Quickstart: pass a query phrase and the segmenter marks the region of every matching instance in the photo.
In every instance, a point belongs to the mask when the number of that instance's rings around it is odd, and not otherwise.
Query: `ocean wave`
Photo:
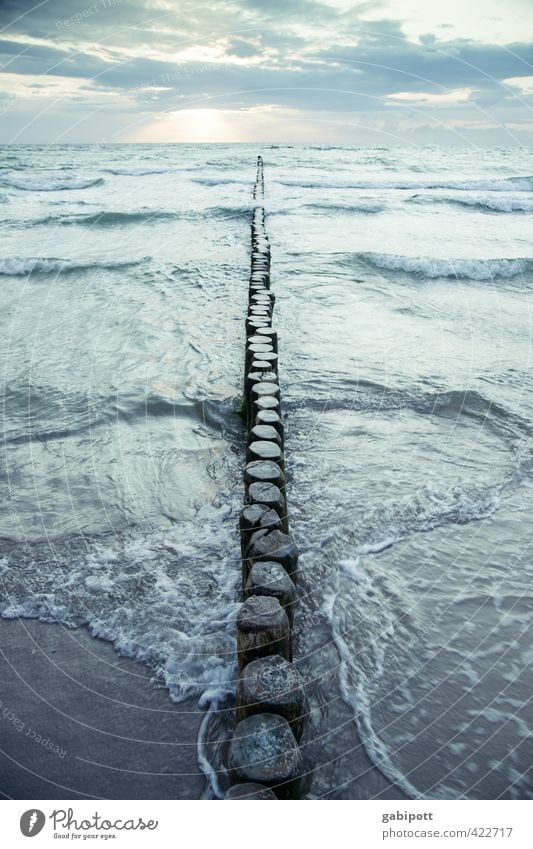
[[[104,226],[109,226],[155,220],[176,219],[180,217],[179,213],[170,211],[145,209],[131,212],[115,211],[103,211],[95,213],[74,215],[58,216],[48,216],[34,221],[33,224],[40,225],[57,224],[55,225]]]
[[[31,221],[32,226],[50,225],[55,226],[71,226],[108,227],[133,224],[178,220],[203,221],[215,218],[228,218],[249,215],[253,207],[244,205],[240,206],[218,206],[207,208],[203,210],[184,210],[176,211],[152,209],[143,209],[135,211],[102,211],[84,214],[51,215]],[[10,221],[20,227],[27,227],[28,220]]]
[[[457,419],[460,415],[475,420],[482,426],[490,427],[502,436],[511,440],[522,439],[529,440],[533,434],[532,426],[528,419],[521,416],[502,405],[474,390],[449,390],[444,392],[430,393],[422,393],[418,398],[415,394],[411,399],[410,405],[415,412],[447,419]]]
[[[330,211],[351,212],[361,212],[370,214],[382,212],[386,207],[386,204],[372,199],[354,199],[353,201],[342,203],[331,203],[313,202],[304,204],[303,207],[313,209]]]
[[[366,262],[378,268],[409,273],[429,279],[440,278],[468,279],[478,281],[486,281],[501,278],[509,279],[525,273],[533,269],[533,259],[529,258],[465,259],[451,259],[424,257],[412,257],[394,254],[384,254],[369,252],[355,255],[359,261]]]
[[[367,513],[365,526],[354,535],[361,540],[355,547],[348,528],[343,533],[349,545],[337,545],[337,575],[324,607],[341,661],[340,684],[344,701],[352,707],[360,738],[371,761],[381,772],[412,798],[449,798],[442,785],[430,787],[429,791],[420,789],[415,773],[408,770],[398,756],[401,747],[397,738],[392,738],[380,718],[380,704],[385,692],[387,700],[399,695],[406,677],[402,654],[404,648],[415,649],[418,659],[426,644],[425,632],[431,633],[429,625],[423,625],[413,617],[414,608],[409,604],[404,582],[398,584],[386,569],[377,565],[376,556],[397,542],[450,524],[463,525],[480,522],[495,514],[514,479],[514,476],[495,485],[483,487],[456,487],[447,491],[428,487],[396,503],[384,503],[380,509]]]
[[[267,210],[268,215],[273,216],[281,216],[295,214],[307,209],[320,212],[346,212],[372,214],[380,213],[386,209],[388,205],[384,202],[378,201],[370,198],[368,199],[355,199],[345,202],[314,202],[290,205],[268,205]]]
[[[204,164],[204,168],[215,168],[226,171],[231,170],[236,170],[246,166],[247,161],[237,156],[228,156],[227,158],[216,160],[206,160]],[[191,167],[181,169],[184,170],[191,171],[198,170],[198,166],[193,166]]]
[[[15,276],[22,276],[34,273],[58,273],[78,270],[101,269],[112,269],[138,265],[150,259],[150,257],[146,256],[139,259],[129,260],[74,260],[55,258],[16,257],[0,258],[0,275]]]
[[[199,214],[203,219],[204,216],[222,218],[243,216],[248,215],[252,212],[254,205],[250,204],[251,205],[227,206],[217,206],[208,208]]]
[[[100,185],[105,182],[103,177],[81,179],[50,175],[46,177],[26,179],[22,179],[10,177],[3,177],[1,181],[2,185],[24,191],[33,191],[44,192],[84,189]]]
[[[345,559],[338,562],[338,575],[333,589],[326,597],[323,608],[329,622],[334,643],[340,657],[339,681],[342,698],[352,711],[358,734],[370,761],[377,769],[410,798],[421,798],[419,791],[395,762],[386,743],[375,731],[373,720],[375,692],[386,671],[393,645],[408,643],[412,636],[399,617],[395,616],[389,599],[395,595],[389,586],[386,587],[387,604],[383,602],[384,588],[371,572],[363,567],[358,556],[355,560]],[[353,617],[353,609],[364,611],[360,618],[364,628],[359,634],[359,624]],[[395,598],[397,609],[402,610],[401,598]],[[369,634],[379,634],[379,639],[369,638]],[[354,641],[357,646],[356,661],[354,661]]]
[[[101,425],[112,425],[119,421],[134,425],[139,422],[144,423],[150,418],[189,419],[193,425],[211,429],[213,433],[234,438],[234,413],[235,403],[233,399],[222,401],[213,399],[199,400],[145,391],[140,389],[109,394],[76,390],[67,391],[51,384],[39,383],[21,375],[18,379],[3,382],[3,397],[10,414],[4,425],[0,438],[0,445],[29,443],[33,441],[47,443],[85,433],[90,436]]]
[[[419,798],[423,795],[400,764],[387,736],[376,730],[375,722],[382,682],[386,681],[390,690],[394,690],[392,656],[398,657],[403,648],[421,640],[411,611],[406,603],[406,596],[401,585],[376,565],[375,560],[384,551],[400,541],[452,524],[461,525],[483,521],[497,511],[507,483],[503,482],[494,486],[465,488],[458,486],[450,490],[434,489],[428,486],[399,500],[387,501],[362,517],[359,527],[337,527],[335,541],[320,552],[335,568],[332,587],[323,606],[341,662],[339,680],[343,700],[352,708],[359,735],[370,760],[379,771],[412,798]]]
[[[491,191],[500,192],[512,190],[519,192],[528,192],[533,191],[533,176],[504,178],[499,180],[461,180],[445,181],[436,179],[416,182],[401,180],[358,180],[336,181],[304,180],[286,180],[275,179],[279,184],[291,187],[341,189],[391,189],[404,190],[437,189],[453,189],[465,191]]]
[[[112,421],[121,420],[133,422],[137,420],[144,421],[149,417],[161,417],[168,416],[174,419],[181,418],[187,418],[207,426],[211,426],[217,433],[228,429],[234,406],[234,401],[222,402],[214,400],[178,399],[153,392],[147,394],[136,392],[129,394],[123,391],[119,398],[112,396],[103,399],[102,408],[105,412],[105,417]]]
[[[285,409],[289,412],[305,409],[311,412],[358,411],[362,412],[411,410],[418,415],[456,420],[462,417],[476,421],[480,426],[489,428],[512,445],[516,440],[528,442],[533,435],[533,427],[528,419],[474,390],[455,389],[430,392],[412,388],[401,389],[363,380],[353,380],[348,376],[334,380],[328,375],[325,381],[319,378],[300,382],[295,393],[296,384],[292,384],[292,399],[285,400]]]
[[[139,169],[131,168],[110,168],[105,170],[105,172],[118,176],[143,176],[158,175],[171,173],[176,169],[168,168],[137,168]]]
[[[252,182],[246,179],[215,177],[193,177],[190,181],[198,184],[208,186],[239,184],[241,185],[252,186]]]
[[[464,488],[458,486],[451,488],[445,492],[435,490],[428,486],[398,502],[392,502],[367,515],[358,531],[361,540],[355,553],[362,556],[378,554],[400,541],[422,533],[426,533],[451,524],[462,525],[478,522],[494,514],[499,508],[502,495],[520,473],[514,469],[511,476],[501,483],[492,486]]]
[[[490,197],[492,196],[470,196],[448,195],[415,195],[408,201],[418,203],[448,203],[497,212],[503,212],[507,213],[518,212],[533,212],[533,199],[528,197],[502,196]]]
[[[0,540],[0,570],[4,591],[0,596],[0,615],[7,619],[22,617],[62,623],[71,628],[86,626],[92,635],[111,642],[118,653],[145,663],[168,689],[172,701],[180,702],[192,696],[205,706],[220,704],[235,688],[235,618],[239,605],[235,600],[236,562],[229,529],[239,508],[238,493],[221,492],[219,501],[200,506],[196,520],[180,520],[175,527],[157,529],[142,534],[138,531],[99,537],[64,537],[52,550],[48,542],[33,543],[27,552],[5,540]]]

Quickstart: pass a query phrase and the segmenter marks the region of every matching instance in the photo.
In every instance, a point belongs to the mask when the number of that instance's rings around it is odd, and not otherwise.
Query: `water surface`
[[[243,433],[238,415],[248,263],[251,193],[257,152],[265,159],[267,225],[272,245],[292,529],[302,549],[296,661],[308,684],[312,717],[304,740],[308,763],[317,767],[306,794],[331,797],[532,798],[531,638],[532,385],[531,377],[533,157],[519,150],[290,147],[130,145],[3,148],[0,155],[2,352],[3,383],[0,547],[3,615],[36,617],[88,628],[124,653],[150,665],[176,701],[194,694],[201,709],[219,709],[203,726],[200,764],[210,776],[209,796],[223,789],[223,745],[210,746],[229,732],[235,673],[234,619],[239,601],[238,547],[235,529],[242,496]]]

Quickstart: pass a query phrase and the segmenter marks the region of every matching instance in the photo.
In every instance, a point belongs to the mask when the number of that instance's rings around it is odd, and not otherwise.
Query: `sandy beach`
[[[197,765],[196,739],[203,714],[193,699],[177,705],[171,702],[165,689],[153,681],[143,665],[117,655],[111,645],[91,637],[85,628],[69,629],[59,625],[28,620],[0,621],[0,749],[0,792],[3,798],[20,799],[175,799],[200,798],[206,782]]]

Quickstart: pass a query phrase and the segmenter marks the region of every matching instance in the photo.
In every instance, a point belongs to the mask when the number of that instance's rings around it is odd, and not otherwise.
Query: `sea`
[[[0,302],[1,328],[0,613],[5,618],[29,617],[81,628],[149,667],[174,701],[190,700],[201,716],[197,755],[208,798],[222,797],[236,677],[235,619],[241,595],[237,521],[243,498],[244,433],[240,415],[253,186],[257,154],[264,158],[266,224],[271,242],[291,528],[301,552],[294,660],[306,683],[310,716],[303,742],[306,798],[533,799],[533,451],[532,303],[533,281],[533,154],[523,148],[341,147],[322,145],[121,145],[0,147]]]

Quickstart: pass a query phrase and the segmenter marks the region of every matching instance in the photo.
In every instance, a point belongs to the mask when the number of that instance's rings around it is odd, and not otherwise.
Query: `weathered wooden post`
[[[247,782],[260,783],[273,789],[280,798],[297,798],[299,782],[302,772],[302,756],[292,729],[286,719],[278,714],[270,713],[262,713],[245,718],[238,723],[230,744],[229,757],[230,776],[237,782]]]
[[[285,718],[291,726],[297,739],[300,735],[302,730],[305,711],[305,694],[302,681],[293,664],[289,663],[277,654],[250,662],[244,669],[240,677],[237,692],[237,721],[256,714],[267,713],[276,713]]]

